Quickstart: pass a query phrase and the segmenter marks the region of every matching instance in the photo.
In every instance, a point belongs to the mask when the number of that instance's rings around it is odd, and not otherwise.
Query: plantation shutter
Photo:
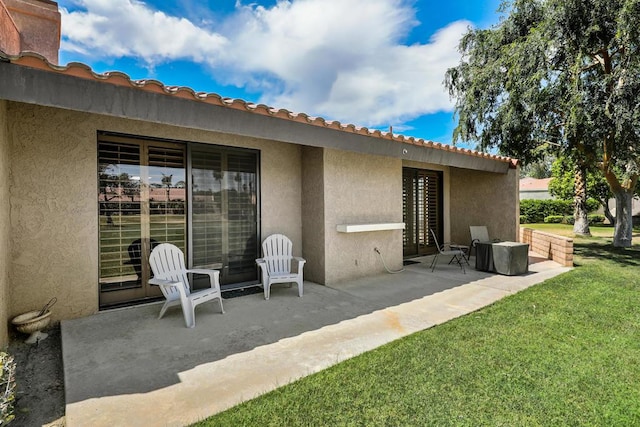
[[[441,173],[436,171],[421,170],[409,168],[403,168],[403,220],[406,226],[403,234],[404,256],[424,255],[434,253],[436,249],[435,244],[429,230],[433,229],[438,237],[442,240],[441,189]]]

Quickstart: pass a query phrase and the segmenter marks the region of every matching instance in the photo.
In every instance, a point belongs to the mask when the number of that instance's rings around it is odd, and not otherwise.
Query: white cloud
[[[70,12],[63,9],[63,49],[90,55],[97,53],[102,57],[138,56],[151,65],[174,59],[186,59],[208,65],[214,78],[224,83],[247,87],[262,93],[260,103],[367,126],[397,125],[423,114],[451,110],[452,106],[442,84],[445,70],[458,63],[457,43],[469,24],[465,22],[455,22],[437,32],[427,44],[403,45],[403,39],[416,24],[414,12],[405,0],[302,0],[280,1],[273,7],[236,5],[234,13],[211,29],[199,27],[186,19],[169,16],[136,0],[77,0],[78,10]]]
[[[82,53],[89,56],[112,57],[139,57],[150,64],[175,59],[188,59],[199,63],[217,58],[228,42],[222,35],[209,32],[197,27],[187,19],[169,16],[162,12],[153,10],[143,3],[135,0],[77,0],[76,4],[86,10],[69,12],[65,8],[61,8],[63,36],[61,46],[63,50]]]

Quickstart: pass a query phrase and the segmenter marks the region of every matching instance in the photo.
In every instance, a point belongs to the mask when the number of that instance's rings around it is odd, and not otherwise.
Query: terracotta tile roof
[[[371,130],[365,127],[358,127],[352,124],[343,124],[338,121],[327,121],[320,117],[312,117],[304,113],[296,113],[283,109],[276,109],[263,104],[250,103],[240,99],[224,98],[214,93],[197,92],[188,87],[180,86],[168,86],[159,81],[151,79],[133,80],[125,73],[114,71],[101,74],[95,72],[86,64],[74,62],[61,66],[52,64],[39,54],[31,52],[23,52],[17,56],[7,55],[0,50],[0,57],[4,56],[13,64],[106,83],[116,85],[129,87],[149,92],[191,100],[243,111],[321,127],[383,139],[392,140],[397,142],[416,146],[427,147],[510,163],[510,168],[515,168],[518,163],[517,159],[466,149],[422,139],[376,130]]]
[[[528,177],[520,179],[519,187],[520,191],[548,191],[549,183],[552,178],[537,179],[535,178]]]

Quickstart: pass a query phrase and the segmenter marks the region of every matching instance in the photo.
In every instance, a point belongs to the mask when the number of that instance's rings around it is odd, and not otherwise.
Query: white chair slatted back
[[[183,282],[186,294],[190,295],[190,290],[183,253],[178,247],[172,244],[164,243],[157,246],[152,252],[150,256],[150,265],[155,278],[166,280],[177,281]],[[179,298],[179,292],[174,288],[161,287],[162,291],[167,299],[174,299]]]
[[[486,226],[469,226],[470,230],[471,240],[474,241],[476,240],[480,242],[489,242],[490,240],[488,230]]]
[[[292,245],[292,241],[282,234],[275,234],[268,237],[262,244],[263,256],[266,263],[269,275],[276,275],[289,274],[291,271]]]

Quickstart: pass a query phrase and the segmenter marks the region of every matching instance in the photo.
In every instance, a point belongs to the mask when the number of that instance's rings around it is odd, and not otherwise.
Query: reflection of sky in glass
[[[118,176],[124,173],[128,174],[131,177],[135,176],[140,178],[140,166],[136,165],[124,164],[112,164],[105,168],[105,173],[109,175],[114,175]]]
[[[171,187],[175,187],[179,183],[186,184],[186,174],[184,168],[176,168],[152,166],[142,166],[126,164],[111,164],[104,169],[104,174],[118,176],[123,174],[127,174],[131,180],[142,182],[140,183],[156,186],[167,186],[162,180],[164,176],[171,176]],[[197,186],[195,191],[208,191],[215,192],[223,190],[235,190],[241,192],[251,192],[255,191],[255,174],[247,172],[229,172],[229,171],[214,175],[213,171],[206,169],[193,169],[194,182]],[[142,181],[145,174],[142,172],[146,169],[147,175],[147,182]],[[216,175],[221,177],[221,179],[216,179]]]
[[[208,191],[215,192],[223,190],[228,190],[247,191],[254,190],[255,174],[253,173],[231,172],[225,172],[214,175],[213,171],[206,169],[193,169],[194,182],[196,185],[195,191],[207,192]],[[216,176],[222,177],[216,180]]]
[[[138,181],[144,175],[141,170],[146,169],[148,173],[148,180],[147,184],[167,185],[161,180],[165,176],[172,175],[171,180],[171,186],[175,187],[178,182],[185,182],[185,170],[182,168],[156,167],[158,166],[145,167],[127,164],[112,164],[104,169],[105,174],[119,176],[126,173],[130,179]]]
[[[175,187],[178,182],[185,182],[185,172],[183,168],[176,168],[162,167],[152,166],[147,168],[149,179],[149,184],[167,185],[162,181],[165,176],[167,177],[171,176],[170,182],[172,187]]]
[[[228,174],[229,178],[227,182],[228,186],[227,189],[234,189],[240,192],[248,192],[253,190],[254,173],[230,172]]]
[[[215,179],[214,172],[208,169],[193,168],[193,172],[194,188],[194,192],[216,192],[221,190],[221,180]]]

